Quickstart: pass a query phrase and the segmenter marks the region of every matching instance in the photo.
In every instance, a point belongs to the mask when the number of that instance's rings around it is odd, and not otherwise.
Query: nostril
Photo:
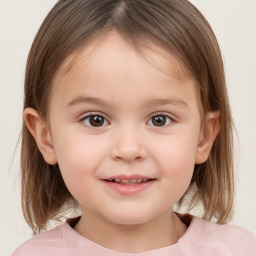
[[[112,158],[116,160],[129,161],[140,161],[146,158],[146,153],[145,149],[141,148],[137,147],[139,148],[133,147],[135,148],[126,148],[122,147],[124,148],[115,148],[112,152]]]
[[[114,159],[120,161],[126,161],[128,162],[136,160],[136,161],[144,159],[146,156],[145,139],[143,139],[143,134],[139,133],[139,131],[137,127],[132,127],[129,125],[125,125],[127,126],[122,126],[118,132],[118,136],[114,137],[112,143],[111,155],[112,159]]]

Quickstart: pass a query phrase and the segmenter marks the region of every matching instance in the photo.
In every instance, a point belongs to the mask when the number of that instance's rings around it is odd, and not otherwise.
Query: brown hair
[[[200,202],[204,209],[204,218],[209,220],[216,216],[218,223],[226,223],[232,215],[234,186],[233,177],[232,150],[232,120],[226,88],[222,58],[216,38],[210,26],[204,17],[192,4],[185,0],[59,0],[45,19],[36,36],[30,51],[27,62],[24,90],[25,90],[24,109],[31,107],[37,110],[43,119],[47,119],[47,109],[53,78],[64,59],[79,48],[85,45],[99,35],[114,29],[137,47],[145,47],[146,40],[157,44],[178,58],[197,82],[199,86],[199,94],[204,113],[217,110],[221,111],[221,127],[207,161],[200,165],[196,165],[190,187],[183,197],[180,202],[189,194],[190,188],[196,188],[190,204],[191,208]],[[23,212],[26,220],[34,232],[39,232],[45,228],[48,221],[56,218],[63,210],[65,206],[71,205],[74,200],[65,185],[60,173],[58,165],[51,166],[45,162],[32,136],[23,122],[22,137],[21,164],[22,172],[22,202]]]

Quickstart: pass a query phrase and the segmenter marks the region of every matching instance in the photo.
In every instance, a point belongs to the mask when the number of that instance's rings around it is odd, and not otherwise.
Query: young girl
[[[225,224],[231,219],[233,204],[232,134],[232,121],[226,88],[221,54],[213,31],[201,13],[188,0],[59,0],[44,21],[34,41],[28,58],[25,83],[24,118],[21,155],[22,175],[22,197],[24,217],[36,235],[16,250],[13,256],[84,255],[173,255],[177,256],[214,255],[256,255],[256,239],[248,232],[238,227]],[[67,209],[80,207],[82,214],[49,231],[43,232],[50,220],[59,219]],[[188,214],[179,214],[174,211],[175,206],[187,206],[188,211],[200,204],[203,210],[202,219]],[[213,219],[219,224],[209,222]]]

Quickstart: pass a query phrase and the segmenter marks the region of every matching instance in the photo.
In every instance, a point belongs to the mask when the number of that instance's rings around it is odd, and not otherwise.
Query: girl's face
[[[171,211],[173,206],[182,196],[189,186],[193,172],[195,163],[200,161],[200,146],[204,137],[201,128],[201,122],[200,109],[194,80],[184,75],[181,80],[178,67],[178,62],[174,57],[170,66],[170,59],[162,57],[165,53],[161,50],[155,47],[160,54],[152,51],[147,53],[148,60],[139,53],[119,35],[112,31],[99,43],[92,44],[91,48],[87,46],[77,54],[67,59],[55,77],[50,101],[49,114],[49,139],[64,180],[68,188],[76,200],[80,203],[83,214],[87,216],[97,216],[98,220],[103,220],[113,224],[141,224],[165,216]]]

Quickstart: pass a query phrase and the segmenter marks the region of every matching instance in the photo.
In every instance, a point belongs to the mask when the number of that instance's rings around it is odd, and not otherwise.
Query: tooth
[[[118,183],[122,181],[121,179],[115,179],[115,182],[119,182]]]
[[[133,179],[129,181],[132,183],[136,183],[137,181],[137,179]]]
[[[121,182],[126,184],[129,183],[129,180],[126,179],[122,179]]]
[[[145,182],[149,179],[142,179],[142,182]]]
[[[142,179],[137,179],[137,182],[140,183],[142,182]]]

